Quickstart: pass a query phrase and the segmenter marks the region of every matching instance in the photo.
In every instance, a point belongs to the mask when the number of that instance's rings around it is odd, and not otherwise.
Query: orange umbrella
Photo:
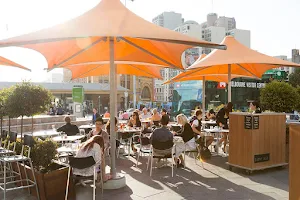
[[[109,75],[109,63],[102,62],[104,63],[101,64],[87,64],[81,65],[81,64],[69,66],[65,67],[65,68],[70,70],[72,73],[72,79],[83,78],[93,76]],[[160,71],[161,68],[155,65],[154,66],[156,67],[150,66],[131,64],[116,64],[117,70],[117,74],[125,74],[129,75],[142,76],[152,78],[162,79]]]
[[[200,61],[196,63],[189,67],[186,73],[178,75],[173,81],[175,81],[185,76],[192,75],[194,76],[204,74],[228,74],[228,81],[231,80],[231,74],[242,75],[255,77],[260,78],[264,73],[266,71],[273,68],[281,66],[300,67],[300,65],[298,64],[286,61],[276,58],[268,56],[253,50],[243,45],[236,40],[232,36],[228,36],[224,38],[221,44],[227,45],[227,51],[214,50],[208,55]],[[228,88],[228,101],[231,101],[231,82],[229,81]]]
[[[35,50],[44,55],[47,60],[49,69],[76,64],[95,62],[110,61],[110,113],[112,113],[110,119],[110,132],[114,133],[116,108],[116,75],[117,69],[115,65],[115,61],[125,62],[134,62],[152,64],[182,69],[181,56],[185,50],[197,46],[225,49],[225,45],[220,45],[196,39],[155,25],[139,17],[130,11],[118,0],[102,0],[97,6],[80,16],[74,19],[47,29],[0,41],[0,47],[11,46],[21,46]],[[116,179],[115,156],[115,143],[116,135],[111,133],[111,168],[112,177]]]
[[[190,73],[190,71],[186,71],[188,72],[183,72],[180,74],[165,82],[164,83],[164,84],[168,84],[172,82],[180,82],[196,80],[201,80],[203,81],[202,99],[203,121],[205,118],[205,81],[207,80],[219,82],[225,82],[227,83],[231,81],[231,79],[235,78],[245,77],[250,78],[254,78],[252,77],[254,76],[250,77],[243,75],[239,75],[233,74],[232,73],[230,81],[228,75],[229,74],[204,74],[203,71],[198,72],[194,74],[195,73]],[[207,54],[202,54],[197,60],[194,64],[196,65],[198,63],[207,56],[205,55]]]
[[[0,56],[0,65],[9,66],[16,67],[30,71],[31,71],[31,70],[23,66],[12,61]]]

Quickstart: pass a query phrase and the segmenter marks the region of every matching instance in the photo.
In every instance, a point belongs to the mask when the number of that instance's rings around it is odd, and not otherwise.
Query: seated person
[[[154,156],[164,156],[171,155],[172,151],[173,143],[173,135],[170,131],[167,126],[169,122],[169,117],[166,115],[165,115],[161,118],[160,122],[162,126],[163,127],[155,129],[150,138],[150,144],[152,144],[153,148],[153,152]]]
[[[205,120],[209,121],[210,120],[215,120],[216,118],[216,117],[215,113],[213,109],[210,109],[208,113],[206,114],[205,119]]]
[[[101,161],[101,166],[100,164],[102,170],[101,171],[105,182],[107,179],[107,177],[105,177],[105,163],[103,162],[104,160],[104,142],[102,137],[98,135],[95,135],[88,140],[81,146],[76,155],[76,157],[87,157],[92,156],[94,159],[96,163]],[[84,169],[73,169],[73,174],[75,175],[82,176],[86,177],[93,176],[94,172],[94,166],[92,166],[92,167]]]
[[[206,139],[206,147],[210,146],[213,141],[214,141],[214,137],[210,136],[204,136],[204,135],[201,131],[201,127],[202,111],[200,110],[196,110],[195,114],[196,118],[192,123],[192,129],[195,134],[200,136],[200,137],[197,141],[200,145],[204,146],[205,142]]]
[[[106,125],[106,131],[110,136],[110,120],[109,120]],[[118,121],[116,117],[115,118],[115,130],[116,134],[118,130]],[[120,145],[120,141],[116,139],[116,147],[119,147]]]
[[[153,125],[158,126],[159,126],[159,123],[161,119],[161,116],[158,112],[156,108],[154,110],[153,108],[153,112],[152,110],[153,114],[151,120]]]
[[[106,118],[110,118],[110,113],[107,111],[106,111],[103,117]]]
[[[109,136],[107,132],[103,130],[104,126],[104,123],[102,118],[100,117],[96,119],[95,124],[96,126],[94,130],[91,130],[87,136],[88,139],[96,135],[99,135],[103,137],[104,143],[104,147],[106,151],[107,149],[110,145]]]
[[[67,116],[64,120],[65,120],[66,124],[56,130],[59,132],[63,132],[67,134],[68,136],[72,136],[77,134],[78,132],[79,134],[79,130],[77,126],[78,125],[75,125],[71,124],[71,118]]]
[[[140,116],[140,118],[141,120],[151,118],[152,116],[151,115],[146,108],[143,108],[142,113]]]
[[[161,111],[161,116],[167,115],[167,113],[166,109],[163,108]]]
[[[138,112],[134,111],[132,116],[129,121],[128,124],[129,127],[140,127],[142,126],[141,122],[139,118]],[[133,143],[132,142],[131,147],[134,152],[137,152],[136,148],[135,148]],[[126,134],[129,136],[130,136],[130,134]],[[122,138],[125,139],[127,138]]]

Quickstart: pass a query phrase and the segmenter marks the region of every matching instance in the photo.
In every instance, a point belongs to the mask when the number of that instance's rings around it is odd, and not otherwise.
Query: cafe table
[[[95,127],[95,125],[91,124],[87,124],[89,125],[83,125],[79,126],[79,129],[94,129]]]
[[[129,140],[128,154],[123,154],[123,156],[133,156],[133,154],[131,154],[131,146],[133,138],[135,135],[135,133],[139,133],[140,134],[142,129],[140,128],[131,128],[125,127],[127,128],[119,129],[118,130],[118,138],[121,138],[120,142],[122,143],[122,140]]]
[[[61,133],[56,131],[57,130],[49,129],[51,130],[46,130],[36,131],[32,133],[24,133],[24,135],[30,135],[34,137],[46,138],[50,137],[57,136]],[[21,138],[21,135],[16,136],[19,138]]]
[[[57,136],[52,138],[53,141],[58,142],[75,142],[75,141],[83,139],[85,136],[86,135],[79,135],[71,136],[67,136],[61,135],[63,136]]]

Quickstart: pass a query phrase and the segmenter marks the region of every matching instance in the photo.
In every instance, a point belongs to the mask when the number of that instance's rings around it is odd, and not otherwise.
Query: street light
[[[127,104],[128,106],[128,92],[124,92],[125,100],[125,105],[124,106],[126,111],[128,109]]]

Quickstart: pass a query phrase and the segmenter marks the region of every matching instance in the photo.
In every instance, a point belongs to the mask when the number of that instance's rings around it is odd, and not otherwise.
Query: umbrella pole
[[[115,161],[116,149],[116,139],[115,122],[115,118],[117,113],[116,106],[117,97],[116,72],[116,66],[114,62],[114,39],[113,37],[109,37],[110,57],[110,134],[110,143],[111,147],[110,151],[111,161],[111,173],[112,179],[116,179],[116,165]]]
[[[202,120],[205,121],[205,100],[206,86],[206,81],[205,76],[203,76],[203,80],[202,93],[202,113],[203,111],[202,116]]]
[[[228,102],[231,102],[231,88],[232,90],[231,85],[231,64],[228,64]]]

